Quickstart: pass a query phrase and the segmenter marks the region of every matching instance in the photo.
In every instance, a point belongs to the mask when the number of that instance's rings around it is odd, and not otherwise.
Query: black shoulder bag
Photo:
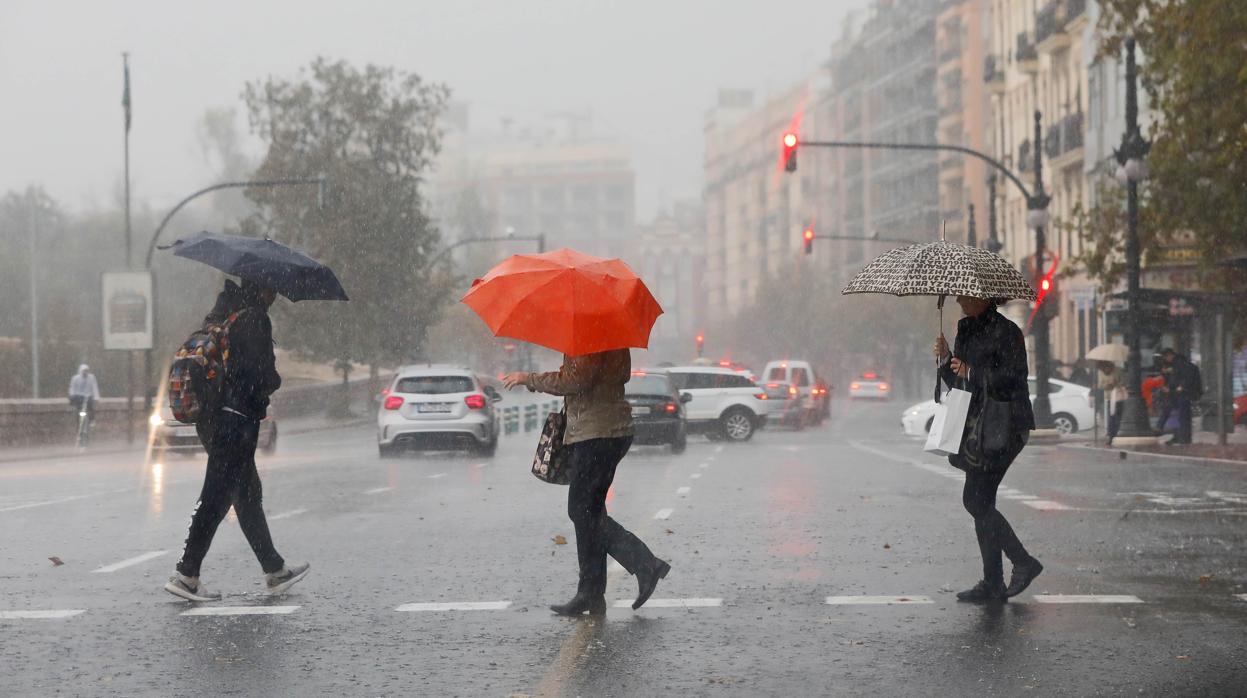
[[[563,442],[566,428],[566,408],[557,412],[552,412],[548,415],[540,436],[531,470],[534,476],[548,483],[560,485],[569,485],[571,478],[569,451]]]

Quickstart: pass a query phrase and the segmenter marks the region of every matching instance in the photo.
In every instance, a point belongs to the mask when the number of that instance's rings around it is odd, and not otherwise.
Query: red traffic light
[[[785,172],[795,172],[797,168],[797,151],[799,140],[796,134],[792,132],[786,132],[782,138],[782,160]]]
[[[812,254],[813,246],[813,242],[816,236],[812,228],[806,228],[803,233],[804,249],[804,254],[808,255]]]

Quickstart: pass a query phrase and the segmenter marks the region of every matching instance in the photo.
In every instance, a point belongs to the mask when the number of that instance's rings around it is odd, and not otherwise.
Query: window
[[[1063,386],[1054,382],[1049,381],[1049,394],[1053,395],[1063,390]],[[1034,397],[1037,393],[1037,381],[1031,378],[1028,382],[1028,389],[1031,396]]]
[[[711,373],[703,373],[691,372],[682,374],[672,374],[673,376],[682,376],[683,380],[683,385],[678,385],[678,389],[711,389],[716,387],[716,375]]]
[[[792,382],[798,387],[808,387],[810,384],[808,372],[805,368],[794,367],[793,370],[793,375]]]
[[[755,384],[745,376],[737,375],[722,375],[722,387],[727,388],[756,388]]]
[[[770,370],[767,376],[766,380],[772,382],[785,382],[787,379],[787,369],[782,367],[775,367]]]
[[[400,393],[436,395],[472,392],[476,389],[472,379],[465,376],[418,376],[400,378],[393,392]]]
[[[667,396],[671,396],[672,391],[667,376],[650,374],[651,375],[633,375],[624,388],[627,395]]]

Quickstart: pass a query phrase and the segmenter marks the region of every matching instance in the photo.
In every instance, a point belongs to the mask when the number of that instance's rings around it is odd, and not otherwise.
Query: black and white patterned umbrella
[[[866,265],[843,289],[842,294],[881,293],[902,296],[916,295],[969,296],[985,299],[1035,300],[1035,290],[1022,274],[999,255],[985,249],[940,241],[900,247],[884,253]]]

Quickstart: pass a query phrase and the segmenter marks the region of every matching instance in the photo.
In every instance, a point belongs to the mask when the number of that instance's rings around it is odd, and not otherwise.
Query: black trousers
[[[655,562],[655,556],[642,541],[607,515],[605,503],[617,466],[629,449],[632,441],[631,437],[586,440],[569,445],[572,474],[568,496],[568,515],[574,525],[579,566],[578,594],[600,595],[606,592],[606,558],[608,554],[615,559],[631,574]]]
[[[1113,440],[1119,431],[1122,417],[1122,412],[1124,408],[1125,401],[1116,401],[1113,406],[1112,414],[1109,415],[1107,427],[1107,436],[1109,441]]]
[[[209,455],[203,488],[193,514],[182,558],[177,564],[177,571],[188,577],[198,577],[203,559],[209,549],[218,526],[232,506],[236,512],[240,526],[264,572],[271,573],[283,569],[284,560],[274,547],[262,506],[262,488],[254,457],[258,441],[259,421],[229,412],[221,411],[211,420],[200,422],[197,426],[200,438]]]
[[[1014,565],[1029,562],[1031,557],[1020,541],[1007,520],[996,508],[997,490],[1007,471],[1012,459],[987,470],[975,469],[967,470],[963,496],[963,505],[973,518],[983,564],[984,578],[989,584],[1003,583],[1002,551]]]

